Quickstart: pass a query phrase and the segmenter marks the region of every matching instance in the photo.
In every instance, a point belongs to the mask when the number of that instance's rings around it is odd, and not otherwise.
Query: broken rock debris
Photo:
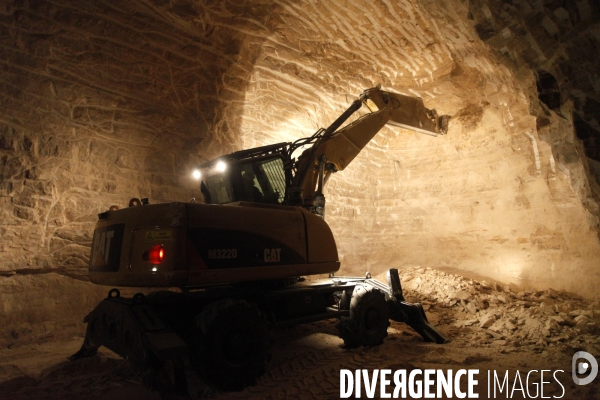
[[[526,290],[513,291],[509,286],[501,286],[495,283],[475,280],[429,268],[414,266],[399,269],[405,297],[412,302],[422,302],[430,320],[438,321],[438,327],[447,331],[453,340],[465,340],[481,346],[502,346],[507,351],[524,347],[535,350],[541,351],[550,346],[562,346],[596,353],[600,352],[600,302],[596,300],[587,300],[571,293],[549,289],[544,291]],[[385,280],[385,275],[376,277]]]

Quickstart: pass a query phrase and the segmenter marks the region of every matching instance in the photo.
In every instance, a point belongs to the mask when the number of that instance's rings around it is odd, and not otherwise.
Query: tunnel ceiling
[[[521,285],[575,289],[588,293],[600,282],[598,230],[600,85],[598,48],[600,41],[599,9],[596,2],[463,0],[384,1],[167,1],[135,0],[125,2],[57,0],[53,1],[7,1],[0,3],[0,214],[0,274],[5,285],[42,285],[42,276],[63,282],[66,276],[84,280],[95,215],[114,204],[125,206],[131,197],[149,197],[151,202],[186,201],[199,194],[188,174],[194,165],[230,151],[303,137],[332,122],[362,90],[380,83],[384,89],[424,98],[426,106],[452,116],[448,135],[435,138],[385,127],[349,168],[333,177],[328,186],[328,221],[336,236],[345,273],[379,272],[390,266],[414,264],[458,269]]]

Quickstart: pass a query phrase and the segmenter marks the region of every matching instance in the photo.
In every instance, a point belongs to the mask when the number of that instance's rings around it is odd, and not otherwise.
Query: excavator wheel
[[[385,295],[380,291],[368,285],[357,285],[354,289],[350,303],[350,317],[341,317],[337,326],[339,330],[339,335],[344,341],[345,346],[351,348],[361,346],[373,346],[380,345],[387,334],[387,329],[389,325],[389,310],[385,299]]]
[[[209,383],[220,390],[240,390],[255,383],[256,379],[264,373],[266,364],[270,358],[268,353],[270,344],[269,329],[266,318],[257,306],[244,300],[234,299],[223,299],[215,302],[205,307],[196,317],[196,337],[199,355],[198,364],[199,370]]]

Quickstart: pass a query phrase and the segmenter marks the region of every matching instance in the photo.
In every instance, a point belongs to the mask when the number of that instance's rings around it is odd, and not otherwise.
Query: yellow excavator
[[[427,341],[443,343],[448,339],[429,324],[420,303],[407,303],[403,297],[398,270],[388,269],[388,286],[373,279],[367,271],[365,277],[334,277],[340,266],[334,237],[325,220],[324,187],[332,173],[345,169],[385,124],[435,136],[447,132],[449,118],[425,107],[421,99],[385,91],[378,86],[364,91],[329,127],[292,143],[281,143],[240,151],[223,156],[199,166],[194,175],[199,181],[204,203],[180,202],[149,205],[147,199],[132,199],[127,208],[112,207],[99,215],[93,238],[89,268],[89,278],[95,284],[130,287],[159,287],[161,291],[124,298],[116,288],[85,318],[87,333],[82,347],[71,359],[93,356],[101,345],[124,357],[143,372],[147,385],[160,390],[182,386],[192,395],[208,387],[224,390],[239,390],[253,383],[264,372],[269,356],[269,330],[337,317],[340,336],[348,347],[380,345],[386,336],[389,319],[407,323]],[[339,129],[364,103],[370,112]],[[328,279],[306,280],[306,275],[329,274]]]

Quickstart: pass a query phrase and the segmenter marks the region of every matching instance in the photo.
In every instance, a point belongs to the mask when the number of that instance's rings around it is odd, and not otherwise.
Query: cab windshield
[[[231,162],[225,171],[213,173],[202,180],[201,189],[207,204],[222,204],[239,201],[245,201],[261,203],[278,204],[283,203],[285,194],[285,174],[281,155],[266,157],[238,162]]]

